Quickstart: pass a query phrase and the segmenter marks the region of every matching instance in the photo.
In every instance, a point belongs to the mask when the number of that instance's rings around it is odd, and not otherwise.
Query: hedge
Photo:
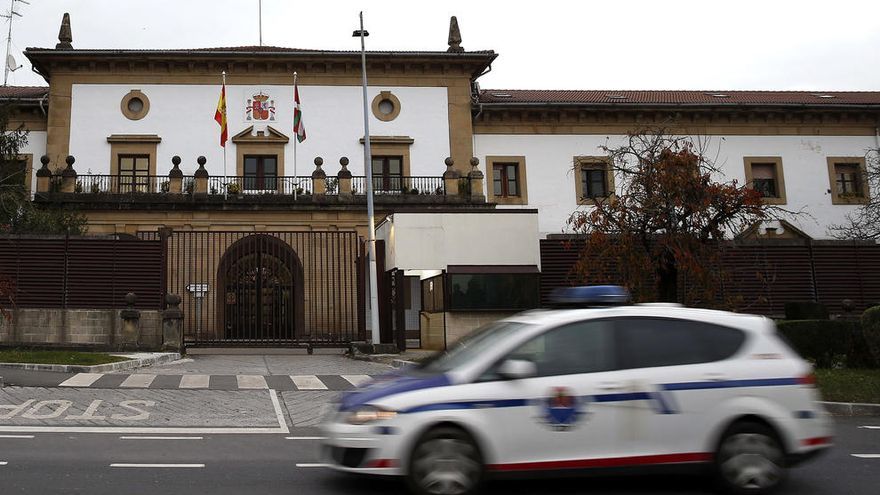
[[[777,328],[801,356],[811,361],[819,368],[832,368],[836,367],[859,368],[875,367],[876,363],[869,350],[862,334],[860,321],[838,320],[787,320],[777,322]]]

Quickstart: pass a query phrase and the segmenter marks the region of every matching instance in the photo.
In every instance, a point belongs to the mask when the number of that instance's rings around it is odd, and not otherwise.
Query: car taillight
[[[817,383],[816,375],[812,372],[809,373],[798,378],[798,383],[802,385],[806,385],[815,387]]]

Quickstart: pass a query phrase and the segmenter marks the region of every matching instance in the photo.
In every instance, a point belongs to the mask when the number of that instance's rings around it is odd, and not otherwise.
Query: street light
[[[363,20],[363,11],[359,13],[360,23],[360,29],[354,31],[352,36],[360,38],[361,44],[362,80],[364,127],[364,163],[366,179],[366,187],[368,218],[369,271],[370,289],[371,337],[371,341],[374,345],[380,343],[378,296],[378,287],[376,259],[376,247],[374,213],[372,171],[371,150],[369,124],[369,112],[367,90],[367,80],[364,38],[370,34],[364,29]]]

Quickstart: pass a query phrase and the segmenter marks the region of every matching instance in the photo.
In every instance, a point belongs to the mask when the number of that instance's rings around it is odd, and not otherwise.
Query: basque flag
[[[294,115],[293,130],[296,135],[297,141],[301,143],[306,139],[306,133],[302,119],[302,111],[300,105],[300,101],[297,84],[295,82],[295,104]]]

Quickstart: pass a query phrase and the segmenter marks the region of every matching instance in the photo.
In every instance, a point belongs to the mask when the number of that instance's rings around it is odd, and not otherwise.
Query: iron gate
[[[167,265],[166,292],[180,295],[184,319],[184,333],[188,345],[256,346],[327,347],[343,346],[354,340],[364,340],[364,318],[358,310],[363,286],[358,248],[360,241],[356,232],[199,232],[170,232],[165,241]]]

